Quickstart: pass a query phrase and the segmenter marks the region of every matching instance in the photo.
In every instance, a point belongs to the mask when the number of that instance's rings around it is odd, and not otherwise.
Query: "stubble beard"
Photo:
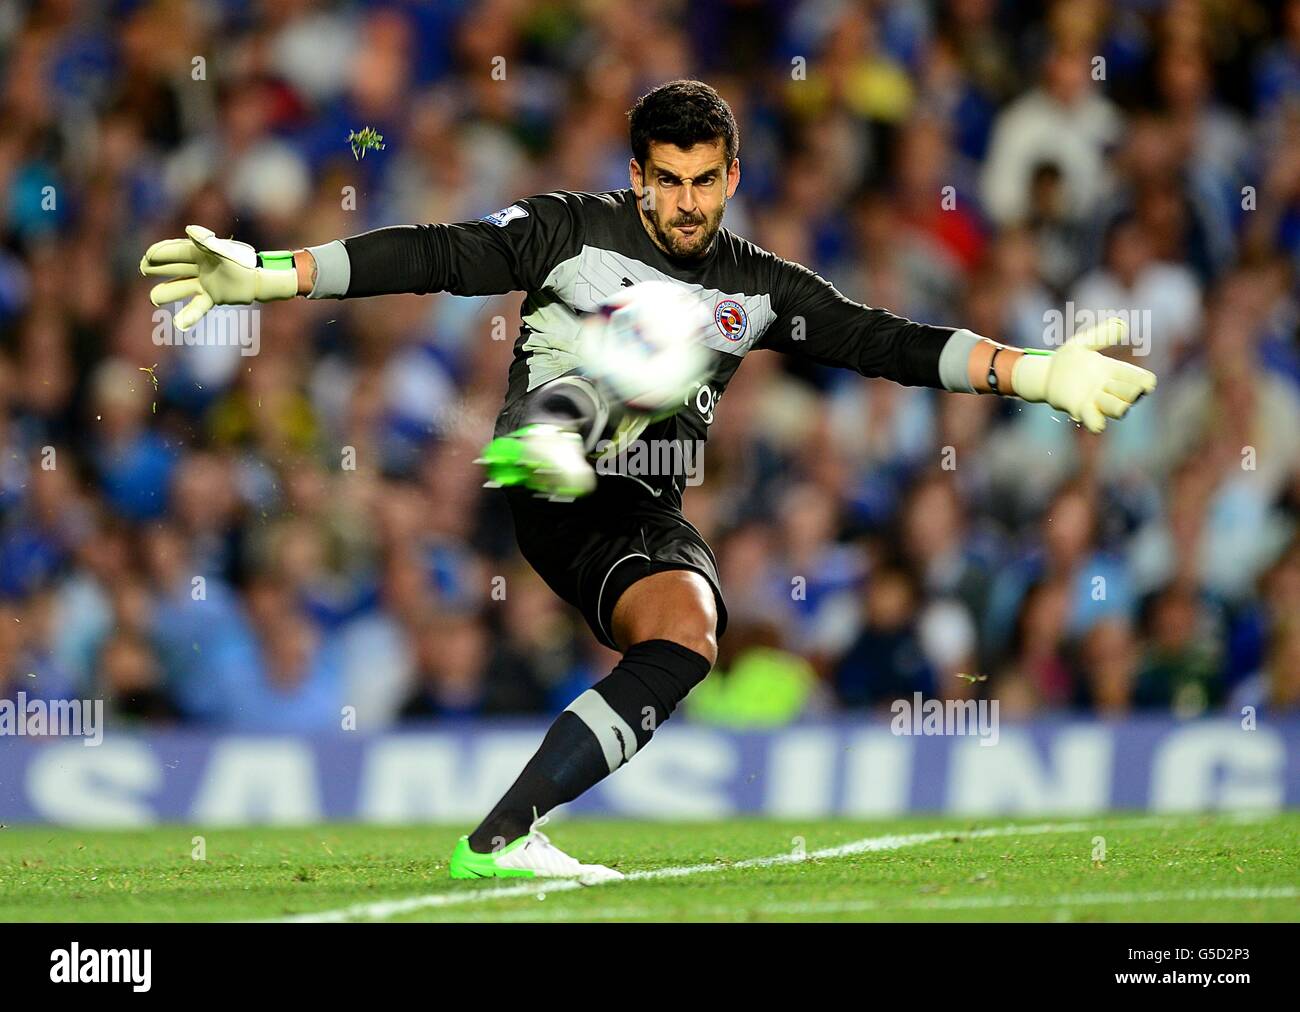
[[[666,227],[662,225],[654,212],[648,211],[639,203],[638,208],[643,224],[656,246],[673,258],[685,260],[699,260],[707,254],[721,225],[726,205],[725,197],[712,219],[699,214],[689,220],[680,216]],[[688,241],[674,235],[671,228],[697,223],[702,226],[700,232]]]

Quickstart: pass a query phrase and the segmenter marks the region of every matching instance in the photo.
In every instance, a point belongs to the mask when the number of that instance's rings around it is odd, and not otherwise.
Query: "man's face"
[[[632,158],[630,165],[632,188],[640,196],[639,207],[643,223],[655,244],[670,256],[687,259],[697,258],[707,253],[722,221],[727,199],[733,195],[739,183],[739,162],[736,158],[727,166],[723,141],[719,139],[709,144],[698,144],[684,150],[671,143],[651,142],[644,167]]]

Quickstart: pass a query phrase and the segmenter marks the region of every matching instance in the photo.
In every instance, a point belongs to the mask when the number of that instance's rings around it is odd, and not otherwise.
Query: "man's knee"
[[[636,582],[623,593],[614,609],[612,624],[615,641],[625,650],[638,643],[659,639],[674,642],[704,657],[712,668],[717,658],[717,606],[711,586],[700,574],[687,570],[674,570],[654,574]]]

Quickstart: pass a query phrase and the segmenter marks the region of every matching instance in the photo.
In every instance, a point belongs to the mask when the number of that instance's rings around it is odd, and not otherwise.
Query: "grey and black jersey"
[[[964,358],[976,336],[961,330],[960,349],[948,348],[953,329],[915,323],[884,310],[855,303],[810,269],[780,258],[722,227],[705,257],[688,262],[670,257],[654,244],[642,223],[635,194],[629,189],[597,194],[560,191],[526,198],[473,222],[385,227],[312,249],[318,264],[318,280],[310,297],[354,297],[442,291],[468,296],[526,292],[505,401],[497,423],[498,435],[520,425],[527,393],[578,368],[575,350],[581,319],[622,287],[651,279],[680,284],[706,306],[709,323],[701,341],[713,352],[713,370],[675,415],[650,425],[641,440],[703,441],[725,388],[744,356],[754,349],[770,349],[908,385],[965,390]],[[642,479],[655,495],[679,506],[685,478],[680,475]]]

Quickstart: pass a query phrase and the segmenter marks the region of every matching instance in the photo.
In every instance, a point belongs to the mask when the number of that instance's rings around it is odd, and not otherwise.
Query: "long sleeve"
[[[570,194],[554,193],[523,199],[495,213],[474,221],[449,224],[398,225],[376,229],[309,249],[317,261],[317,279],[310,298],[353,298],[402,293],[423,294],[438,291],[470,296],[532,290],[541,287],[554,265],[569,257],[581,244],[581,224],[576,200]]]
[[[756,346],[807,358],[822,364],[848,368],[870,377],[882,377],[907,385],[954,389],[942,380],[940,358],[955,332],[952,328],[915,323],[882,309],[868,307],[847,298],[825,279],[799,264],[777,259],[771,289],[775,319]]]

